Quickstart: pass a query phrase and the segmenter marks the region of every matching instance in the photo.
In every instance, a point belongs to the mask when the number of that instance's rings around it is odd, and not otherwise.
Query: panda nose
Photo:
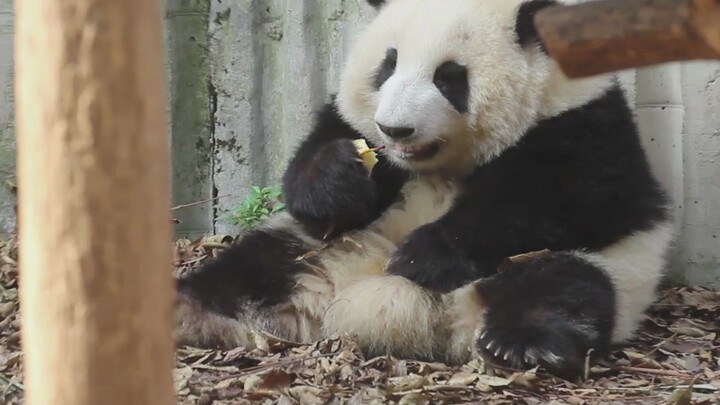
[[[400,127],[390,127],[382,125],[378,123],[377,124],[381,131],[388,136],[394,139],[398,139],[405,138],[411,136],[414,132],[414,128]]]

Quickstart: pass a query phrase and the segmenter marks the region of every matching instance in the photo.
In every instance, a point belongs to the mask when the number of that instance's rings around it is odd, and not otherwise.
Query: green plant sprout
[[[280,189],[276,187],[266,187],[252,186],[248,196],[234,211],[227,221],[234,225],[239,225],[245,229],[250,229],[254,227],[267,217],[271,215],[284,210],[285,206],[282,202],[282,195]]]

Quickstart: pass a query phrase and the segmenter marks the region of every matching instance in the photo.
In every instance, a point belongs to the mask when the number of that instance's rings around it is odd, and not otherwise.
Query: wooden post
[[[172,331],[171,225],[169,221],[169,162],[164,103],[160,0],[15,0],[17,22],[16,39],[16,89],[20,247],[20,292],[27,405],[168,405],[174,402],[171,370],[174,363]]]
[[[667,62],[720,59],[720,0],[597,0],[579,4],[549,7],[538,12],[534,19],[537,31],[550,55],[556,60],[566,75],[570,77],[582,77],[631,68],[639,68]]]

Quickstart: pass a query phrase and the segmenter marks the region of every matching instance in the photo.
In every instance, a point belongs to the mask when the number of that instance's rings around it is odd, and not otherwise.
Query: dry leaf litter
[[[720,404],[720,292],[694,287],[664,287],[661,299],[651,310],[641,331],[633,342],[615,349],[610,359],[586,369],[586,380],[571,382],[551,377],[539,369],[520,371],[490,369],[479,360],[457,367],[385,357],[365,359],[350,336],[340,336],[311,344],[288,342],[260,332],[256,333],[257,349],[238,348],[228,351],[205,350],[188,347],[178,347],[174,380],[178,404],[216,405],[237,404],[450,404],[471,403],[494,404],[672,404]],[[0,241],[0,404],[22,404],[23,393],[18,310],[17,247],[14,241]],[[175,274],[191,270],[208,258],[216,255],[233,238],[214,236],[194,241],[180,240],[175,243]]]

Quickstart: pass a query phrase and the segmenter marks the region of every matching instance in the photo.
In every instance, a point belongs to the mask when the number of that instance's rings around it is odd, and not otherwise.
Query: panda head
[[[480,163],[488,161],[517,142],[528,129],[539,120],[585,103],[603,91],[610,83],[608,77],[569,81],[544,51],[533,28],[533,14],[542,8],[557,3],[549,0],[367,0],[378,12],[356,39],[345,65],[337,98],[339,113],[374,143],[386,145],[384,151],[394,163],[408,169],[422,171],[467,172]]]

